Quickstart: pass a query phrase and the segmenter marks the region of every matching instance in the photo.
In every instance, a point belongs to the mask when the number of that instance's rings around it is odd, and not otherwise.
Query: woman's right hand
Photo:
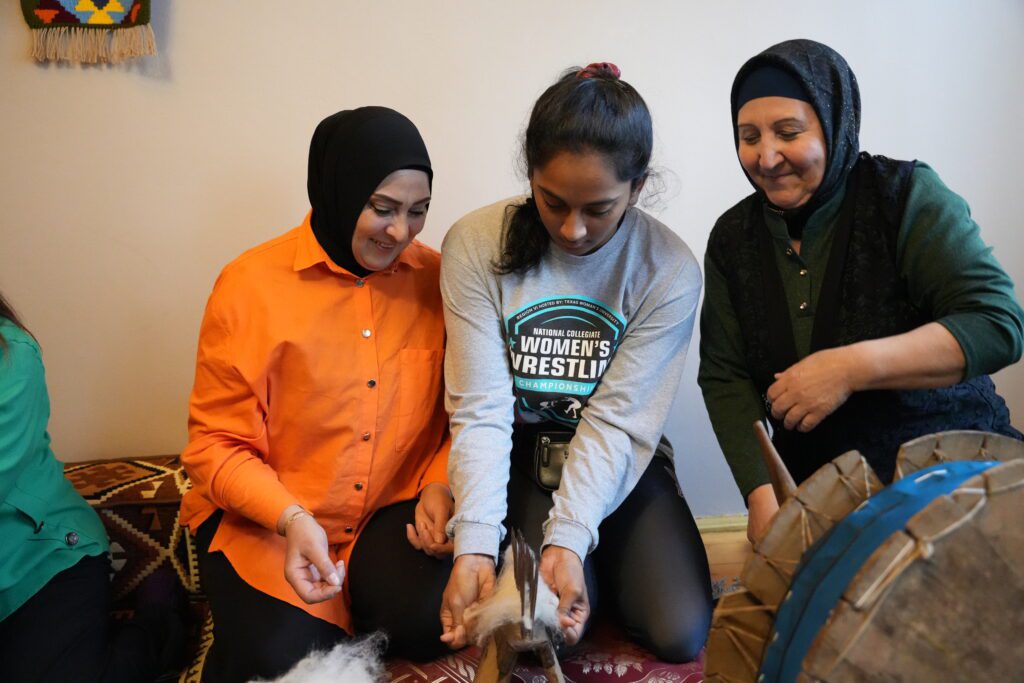
[[[465,609],[474,603],[489,596],[494,589],[495,579],[495,563],[492,557],[485,555],[468,554],[460,556],[456,559],[447,585],[443,593],[440,617],[443,629],[441,640],[453,649],[459,649],[467,644],[468,636],[463,617]]]
[[[767,530],[771,520],[780,507],[771,484],[766,484],[753,489],[747,497],[748,509],[748,521],[747,532],[748,540],[753,544],[759,540]]]
[[[287,543],[284,570],[285,578],[300,598],[308,604],[323,602],[334,597],[340,592],[345,573],[344,563],[340,561],[336,565],[332,562],[328,553],[328,542],[326,533],[310,514],[302,514],[287,524],[284,530]],[[281,517],[291,516],[287,509]]]

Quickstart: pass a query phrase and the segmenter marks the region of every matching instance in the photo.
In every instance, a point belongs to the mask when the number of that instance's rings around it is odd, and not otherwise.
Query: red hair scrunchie
[[[617,80],[621,77],[621,70],[614,63],[608,62],[590,63],[576,74],[581,79],[600,77],[611,78]]]

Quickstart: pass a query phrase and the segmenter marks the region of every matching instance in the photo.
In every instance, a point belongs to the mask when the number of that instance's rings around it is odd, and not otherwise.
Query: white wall
[[[423,131],[435,165],[435,194],[424,240],[437,247],[448,225],[464,212],[523,188],[515,172],[516,139],[532,101],[566,66],[600,60],[614,61],[646,98],[656,118],[657,158],[672,188],[654,209],[701,256],[714,219],[750,189],[733,157],[727,97],[735,70],[756,51],[790,37],[810,37],[830,44],[846,56],[861,82],[864,105],[862,146],[869,151],[926,160],[971,203],[984,235],[1016,282],[1024,283],[1024,253],[1018,233],[1024,211],[1019,145],[1024,117],[1024,3],[1012,0],[882,2],[624,2],[608,0],[489,2],[458,0],[432,2],[307,0],[297,3],[263,0],[200,2],[153,0],[160,55],[117,68],[38,66],[28,58],[29,35],[16,2],[0,5],[0,286],[43,345],[53,405],[51,431],[57,456],[69,460],[174,452],[183,447],[197,331],[205,300],[219,268],[244,249],[299,223],[306,209],[305,176],[308,141],[316,121],[337,110],[372,103],[389,105],[409,115]],[[680,456],[684,488],[696,513],[739,512],[743,506],[716,444],[695,382],[696,338],[668,431]],[[1024,415],[1024,369],[1019,365],[996,378],[1019,421]]]

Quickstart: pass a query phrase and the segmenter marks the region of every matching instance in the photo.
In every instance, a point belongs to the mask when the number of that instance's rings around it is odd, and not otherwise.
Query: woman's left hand
[[[414,520],[415,524],[406,524],[407,538],[412,546],[432,557],[440,558],[453,553],[453,541],[446,536],[445,527],[454,512],[454,502],[449,488],[442,483],[431,483],[426,486],[421,493],[415,509]]]
[[[853,391],[851,378],[853,354],[848,347],[840,347],[816,352],[806,357],[782,372],[775,375],[776,381],[768,388],[767,397],[771,405],[771,413],[777,419],[783,420],[786,429],[796,429],[801,432],[807,432],[813,429],[826,417],[836,410],[846,401]]]
[[[568,644],[572,645],[578,642],[582,636],[584,627],[590,615],[590,608],[582,562],[575,552],[561,546],[549,545],[542,550],[539,572],[541,580],[545,581],[559,599],[558,611],[561,628]]]

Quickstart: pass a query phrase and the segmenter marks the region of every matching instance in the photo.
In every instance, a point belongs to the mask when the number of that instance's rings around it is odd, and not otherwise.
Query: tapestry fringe
[[[33,40],[31,54],[38,61],[63,61],[88,64],[105,63],[115,64],[130,58],[156,54],[156,43],[154,34],[149,24],[126,28],[102,29],[63,26],[32,30]]]

